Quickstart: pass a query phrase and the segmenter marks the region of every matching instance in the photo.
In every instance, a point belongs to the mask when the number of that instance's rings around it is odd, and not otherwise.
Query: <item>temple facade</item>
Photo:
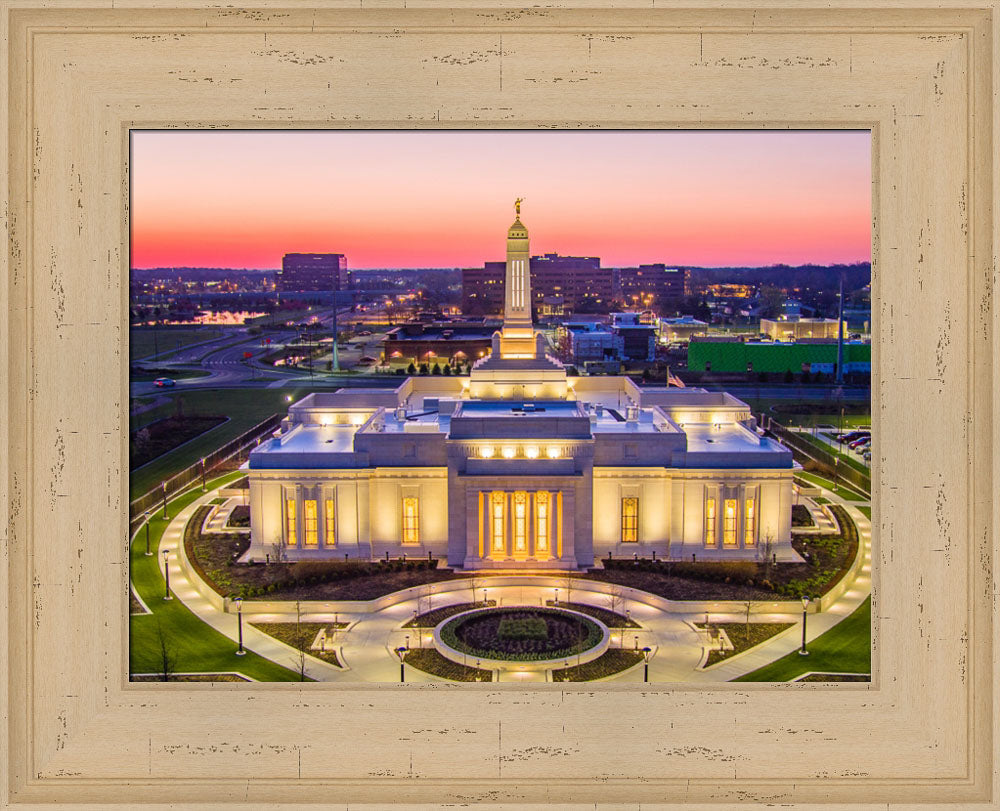
[[[628,377],[570,377],[532,325],[528,233],[521,221],[518,200],[515,221],[508,230],[504,326],[492,338],[492,352],[475,364],[468,377],[413,377],[394,389],[357,388],[310,394],[291,406],[278,432],[249,455],[251,546],[243,560],[360,559],[432,555],[459,569],[577,569],[593,566],[600,558],[637,555],[677,559],[800,559],[790,544],[793,462],[790,450],[758,433],[748,405],[727,394],[692,388],[639,387]]]

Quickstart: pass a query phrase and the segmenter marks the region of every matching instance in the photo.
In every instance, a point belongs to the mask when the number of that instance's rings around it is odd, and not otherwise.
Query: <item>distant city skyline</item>
[[[279,268],[285,252],[344,253],[350,269],[472,267],[504,257],[506,228],[514,219],[514,197],[523,197],[522,218],[531,235],[531,252],[598,257],[609,267],[661,262],[702,267],[854,263],[870,261],[871,199],[870,134],[866,131],[139,131],[132,134],[131,259],[134,268],[175,267]]]

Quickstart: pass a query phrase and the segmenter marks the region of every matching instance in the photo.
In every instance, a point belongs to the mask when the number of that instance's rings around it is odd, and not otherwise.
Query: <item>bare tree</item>
[[[297,656],[296,669],[300,677],[300,681],[304,682],[306,679],[306,655],[304,651],[299,651]]]
[[[773,533],[767,531],[760,539],[757,546],[756,553],[757,560],[763,564],[765,578],[770,576],[772,566],[774,558],[774,548],[775,542]]]
[[[170,640],[164,632],[159,618],[157,616],[156,620],[157,636],[160,652],[160,667],[159,671],[162,681],[166,682],[170,680],[170,675],[175,671],[176,659],[176,651],[174,646]]]
[[[476,593],[478,588],[482,585],[481,579],[474,574],[472,574],[469,579],[469,584],[472,594],[472,603],[475,605],[477,601]]]
[[[623,615],[625,602],[623,588],[617,584],[611,584],[609,591],[605,596],[607,610],[614,614]]]
[[[572,603],[572,590],[574,582],[573,573],[566,569],[563,580],[566,596],[565,600],[567,604]]]

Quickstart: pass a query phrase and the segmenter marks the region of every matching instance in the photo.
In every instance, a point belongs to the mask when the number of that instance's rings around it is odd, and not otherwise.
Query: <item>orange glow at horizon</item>
[[[132,137],[131,259],[133,267],[191,267],[280,268],[282,254],[293,252],[345,253],[350,268],[473,267],[505,257],[505,230],[513,220],[513,199],[525,197],[521,216],[531,235],[531,252],[600,257],[606,267],[658,262],[684,266],[759,265],[870,261],[871,249],[870,134],[866,131],[136,131]]]

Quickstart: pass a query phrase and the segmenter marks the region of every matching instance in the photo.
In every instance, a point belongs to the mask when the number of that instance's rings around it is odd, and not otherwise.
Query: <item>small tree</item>
[[[763,565],[764,574],[764,578],[769,578],[772,568],[774,552],[774,538],[773,533],[767,532],[760,539],[755,553],[758,561]]]
[[[452,370],[451,366],[446,364],[443,368],[443,372],[442,372],[444,376],[449,376],[452,374]]]
[[[406,373],[411,376],[415,375],[417,371],[415,364],[411,362],[406,369]]]
[[[439,363],[435,363],[431,370],[432,375],[441,375],[442,373],[441,367]]]
[[[472,601],[475,605],[477,601],[476,596],[477,589],[481,586],[481,580],[477,576],[473,575],[469,578],[469,583],[472,594]]]
[[[425,376],[429,374],[429,368],[427,363],[421,363],[419,369],[419,375]]]
[[[159,660],[160,667],[159,672],[162,681],[166,682],[170,680],[170,675],[175,671],[176,659],[176,652],[175,648],[163,630],[159,617],[156,618],[157,637],[160,655]]]

